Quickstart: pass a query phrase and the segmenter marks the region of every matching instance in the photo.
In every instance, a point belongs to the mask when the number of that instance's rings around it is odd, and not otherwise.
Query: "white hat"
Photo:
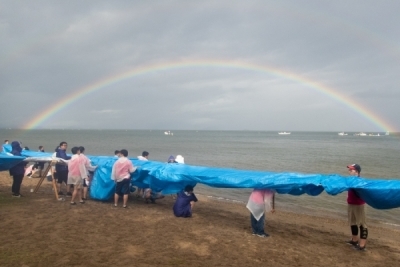
[[[184,164],[184,157],[181,155],[177,155],[175,159],[176,162],[179,163]]]

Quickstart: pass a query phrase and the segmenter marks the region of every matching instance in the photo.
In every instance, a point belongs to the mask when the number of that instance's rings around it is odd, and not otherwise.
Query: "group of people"
[[[348,206],[348,222],[350,226],[352,235],[350,240],[345,242],[359,251],[366,251],[366,246],[368,234],[368,229],[366,223],[365,206],[365,202],[357,192],[357,191],[351,188],[348,192],[347,202]],[[270,235],[264,231],[265,219],[265,213],[268,212],[275,213],[275,191],[268,189],[254,189],[250,196],[246,207],[250,210],[250,221],[253,235],[265,238]],[[361,169],[360,164],[352,164],[347,166],[350,176],[360,177]]]
[[[125,149],[115,150],[115,154],[119,159],[113,164],[111,178],[115,182],[114,207],[118,207],[118,202],[121,197],[123,200],[122,208],[127,208],[127,203],[130,192],[131,180],[131,174],[137,169],[127,157],[129,152]],[[176,201],[173,207],[173,212],[176,217],[191,217],[194,203],[198,201],[193,191],[193,186],[187,184],[181,192],[177,193]],[[160,199],[165,197],[159,192],[153,192],[151,188],[144,188],[138,187],[138,196],[142,195],[146,202],[146,204],[150,200],[154,204],[156,199]],[[181,156],[177,157],[179,162],[174,158],[172,161],[170,156],[168,163],[184,163],[184,158]],[[143,151],[141,156],[137,159],[147,161],[150,154],[147,151]]]
[[[96,167],[91,165],[90,161],[84,154],[84,147],[75,147],[71,148],[72,158],[66,154],[67,142],[61,142],[59,146],[57,147],[53,156],[67,160],[68,164],[56,164],[55,171],[55,176],[59,185],[59,194],[62,194],[61,186],[64,182],[67,188],[66,194],[71,196],[71,205],[76,205],[75,200],[78,196],[79,202],[83,204],[87,197],[87,188],[89,184],[90,172],[94,171]],[[365,202],[357,192],[357,191],[351,188],[348,192],[347,202],[348,206],[348,220],[351,230],[351,239],[345,243],[353,246],[357,250],[365,252],[368,234],[368,229],[366,223],[365,206]],[[254,189],[250,196],[246,207],[250,210],[250,221],[253,235],[265,238],[270,235],[264,231],[266,212],[275,213],[275,190],[265,189]],[[115,182],[114,205],[117,208],[119,199],[121,196],[123,200],[122,208],[126,208],[128,199],[131,189],[131,174],[137,169],[128,158],[128,151],[125,149],[115,150],[115,156],[119,158],[114,164],[112,170],[111,179]],[[178,217],[191,217],[194,203],[198,201],[193,191],[193,186],[187,185],[181,192],[177,193],[176,199],[173,209],[174,215]],[[25,172],[26,165],[23,161],[9,169],[10,174],[13,178],[12,191],[12,196],[17,197],[21,197],[20,188]],[[146,202],[156,203],[154,200],[165,197],[159,192],[154,192],[149,188],[142,188],[138,187],[138,196],[142,195]],[[347,166],[350,176],[360,177],[361,169],[360,164],[352,164]],[[21,156],[22,149],[20,142],[14,141],[11,144],[12,149],[11,154],[17,156]],[[176,157],[172,156],[168,157],[168,163],[184,163],[184,159],[180,154]],[[137,156],[139,160],[148,160],[149,154],[147,151],[143,151],[141,156]],[[38,148],[44,152],[43,147]]]

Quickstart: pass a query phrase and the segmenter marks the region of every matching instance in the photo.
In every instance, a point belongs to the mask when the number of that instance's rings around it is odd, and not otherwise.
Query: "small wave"
[[[245,202],[238,200],[232,199],[221,197],[220,197],[209,195],[197,194],[200,195],[205,196],[205,197],[214,199],[219,200],[221,200],[230,202],[237,203],[245,204]]]
[[[400,225],[398,224],[391,223],[381,222],[383,224],[397,227],[400,227]]]

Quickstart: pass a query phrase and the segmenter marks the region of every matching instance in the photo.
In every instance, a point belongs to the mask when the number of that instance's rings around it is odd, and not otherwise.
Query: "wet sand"
[[[349,239],[350,230],[345,220],[278,211],[274,214],[268,214],[265,229],[271,236],[267,238],[260,238],[251,234],[249,213],[244,204],[219,201],[200,196],[195,208],[193,217],[188,219],[175,218],[172,212],[173,198],[168,196],[154,204],[146,204],[134,195],[130,196],[127,210],[120,207],[114,208],[111,202],[104,202],[89,200],[84,204],[70,206],[68,197],[65,202],[56,200],[49,182],[44,181],[38,193],[29,193],[39,180],[24,178],[21,193],[25,197],[19,198],[11,198],[11,179],[7,172],[0,172],[0,225],[1,233],[0,252],[0,266],[257,266],[398,266],[400,261],[400,230],[391,229],[375,223],[369,223],[369,238],[366,252],[357,251],[344,242]]]

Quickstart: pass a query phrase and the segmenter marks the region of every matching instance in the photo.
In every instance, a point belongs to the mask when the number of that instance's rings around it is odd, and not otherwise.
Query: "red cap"
[[[356,164],[350,164],[352,165],[348,165],[347,168],[349,168],[351,170],[355,170],[359,173],[361,172],[361,168],[360,165]]]

